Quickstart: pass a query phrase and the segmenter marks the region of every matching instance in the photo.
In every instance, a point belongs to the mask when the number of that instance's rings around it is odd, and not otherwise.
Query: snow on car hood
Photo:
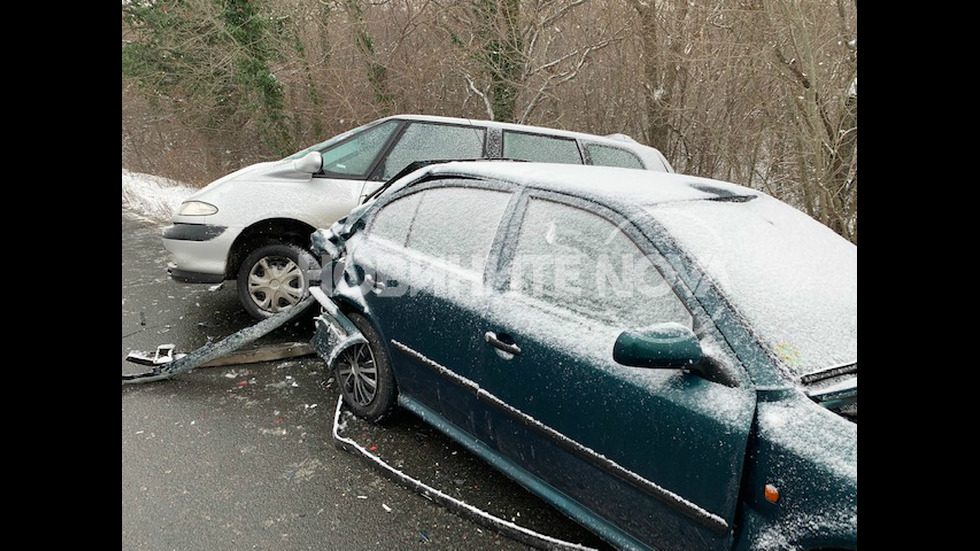
[[[691,253],[711,279],[718,285],[739,313],[777,361],[796,377],[818,370],[855,363],[857,352],[857,247],[804,213],[759,192],[754,199],[743,201],[691,201],[650,206],[647,210]]]
[[[227,182],[237,180],[255,179],[255,177],[265,175],[271,168],[285,161],[270,161],[268,162],[261,162],[247,166],[219,178],[213,181],[193,194],[188,200],[197,199],[201,196],[206,194],[221,186]]]

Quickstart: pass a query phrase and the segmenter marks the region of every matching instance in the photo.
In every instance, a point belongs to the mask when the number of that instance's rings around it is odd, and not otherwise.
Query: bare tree
[[[532,123],[602,133],[626,133],[660,149],[680,172],[724,179],[762,189],[794,204],[856,243],[857,191],[856,0],[627,0],[244,0],[132,0],[123,5],[123,157],[143,167],[155,159],[187,158],[196,162],[158,162],[156,166],[207,171],[212,178],[246,163],[276,157],[378,117],[398,112],[416,112]]]
[[[624,25],[612,26],[603,21],[592,21],[589,31],[582,30],[580,25],[569,25],[576,31],[563,34],[561,27],[572,19],[576,11],[590,4],[589,0],[460,0],[441,4],[441,25],[450,43],[465,53],[465,60],[456,68],[466,80],[469,91],[480,98],[486,117],[495,120],[525,123],[531,121],[537,109],[548,100],[560,102],[555,90],[577,77],[596,52],[624,38]]]
[[[642,48],[642,69],[645,80],[643,94],[645,106],[646,126],[646,137],[649,142],[665,148],[669,141],[671,125],[671,105],[677,82],[685,65],[681,51],[682,45],[677,35],[682,33],[671,33],[672,28],[675,31],[684,26],[688,11],[688,3],[684,0],[673,2],[664,2],[656,0],[629,0],[638,17],[636,31],[641,38]]]
[[[781,78],[776,81],[782,94],[782,105],[789,113],[798,168],[795,172],[803,205],[807,212],[842,235],[856,241],[857,183],[857,41],[854,23],[854,7],[841,0],[834,5],[796,0],[763,0],[762,7],[768,18],[772,37],[771,49],[775,67]]]

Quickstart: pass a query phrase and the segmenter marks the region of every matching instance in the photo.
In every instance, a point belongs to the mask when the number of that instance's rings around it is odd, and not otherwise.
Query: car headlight
[[[203,216],[216,214],[218,212],[218,208],[208,203],[200,201],[188,201],[181,204],[177,214],[185,216]]]

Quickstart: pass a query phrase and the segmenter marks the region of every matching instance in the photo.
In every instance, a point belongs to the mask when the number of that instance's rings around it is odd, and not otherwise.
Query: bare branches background
[[[605,134],[622,132],[663,151],[677,171],[732,181],[771,193],[809,213],[852,241],[857,242],[857,0],[385,0],[131,0],[122,7],[123,167],[201,185],[245,164],[274,159],[378,117],[404,112],[503,120]]]

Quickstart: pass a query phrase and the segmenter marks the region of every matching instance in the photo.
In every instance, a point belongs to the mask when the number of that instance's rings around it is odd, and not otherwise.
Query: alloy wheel
[[[372,403],[377,392],[378,374],[374,356],[368,344],[358,344],[346,348],[338,359],[338,364],[337,372],[340,379],[340,383],[345,393],[355,402],[359,405],[366,406]]]

